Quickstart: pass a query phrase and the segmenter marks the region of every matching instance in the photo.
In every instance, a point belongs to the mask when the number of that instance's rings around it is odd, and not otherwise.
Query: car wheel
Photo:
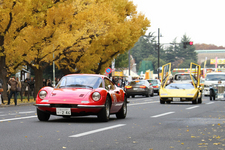
[[[160,104],[165,104],[165,101],[161,100],[160,99]]]
[[[123,119],[126,118],[127,110],[127,99],[128,98],[124,97],[124,103],[122,107],[118,113],[116,113],[116,117],[119,119]]]
[[[166,101],[167,104],[170,104],[172,102],[170,101]]]
[[[150,96],[153,97],[154,96],[154,92],[153,90]]]
[[[50,117],[50,114],[46,113],[42,111],[37,108],[37,115],[39,120],[42,121],[48,121]]]
[[[192,101],[192,104],[197,104],[198,96],[197,96],[195,100]]]
[[[201,104],[202,102],[202,94],[200,98],[198,98],[198,103]]]
[[[135,98],[135,95],[132,95],[132,98]]]
[[[105,104],[105,107],[100,111],[98,115],[98,119],[103,122],[107,122],[109,120],[110,116],[110,98],[107,96]]]
[[[149,97],[150,93],[149,95],[149,91],[146,95],[146,97]]]

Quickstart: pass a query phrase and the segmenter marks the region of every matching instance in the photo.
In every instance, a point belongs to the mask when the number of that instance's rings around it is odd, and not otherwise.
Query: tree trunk
[[[34,92],[34,97],[36,100],[36,97],[38,93],[38,92],[43,86],[43,69],[42,68],[36,69],[38,68],[31,68],[34,70],[35,78],[34,77],[35,81]]]
[[[5,67],[6,66],[5,63],[5,56],[1,56],[0,59],[0,79],[4,80],[3,81],[3,91],[4,89],[3,94],[3,99],[5,100],[9,99],[7,97],[7,84],[9,77],[7,77],[7,71]]]

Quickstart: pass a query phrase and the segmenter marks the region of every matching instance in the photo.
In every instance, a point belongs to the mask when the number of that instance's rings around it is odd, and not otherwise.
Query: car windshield
[[[217,81],[221,80],[225,81],[225,74],[208,74],[205,79],[205,81]]]
[[[144,85],[146,82],[143,80],[139,80],[135,81],[131,81],[130,84],[131,86],[138,85]]]
[[[191,80],[191,78],[189,74],[177,74],[179,75],[175,75],[175,80]]]
[[[158,84],[157,80],[148,80],[148,82],[154,84]]]
[[[172,83],[168,85],[164,88],[169,89],[194,89],[194,87],[191,83],[187,83],[183,84],[182,82],[182,84],[176,83]]]
[[[102,79],[101,77],[93,76],[77,75],[73,75],[75,76],[66,76],[62,78],[56,87],[57,88],[64,88],[73,87],[86,88],[90,88],[95,89],[99,87],[102,87]]]

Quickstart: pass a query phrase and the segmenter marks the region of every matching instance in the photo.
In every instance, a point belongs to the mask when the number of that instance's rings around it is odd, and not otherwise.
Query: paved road
[[[208,97],[203,97],[203,103],[194,105],[191,102],[183,103],[159,104],[159,96],[149,97],[150,98],[143,97],[129,98],[130,103],[128,105],[128,114],[126,119],[116,119],[115,115],[111,115],[110,121],[106,123],[98,122],[97,117],[95,116],[81,117],[76,117],[69,119],[65,119],[61,117],[52,116],[48,122],[39,122],[36,116],[36,108],[33,106],[26,106],[8,107],[0,108],[0,150],[7,150],[79,150],[159,150],[176,149],[174,150],[198,149],[202,150],[225,149],[225,101],[209,101]]]

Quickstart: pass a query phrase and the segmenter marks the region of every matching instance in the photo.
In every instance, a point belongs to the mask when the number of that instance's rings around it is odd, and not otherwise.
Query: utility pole
[[[160,63],[160,28],[158,28],[158,79],[160,79],[159,77],[159,73],[160,69],[159,71]]]

